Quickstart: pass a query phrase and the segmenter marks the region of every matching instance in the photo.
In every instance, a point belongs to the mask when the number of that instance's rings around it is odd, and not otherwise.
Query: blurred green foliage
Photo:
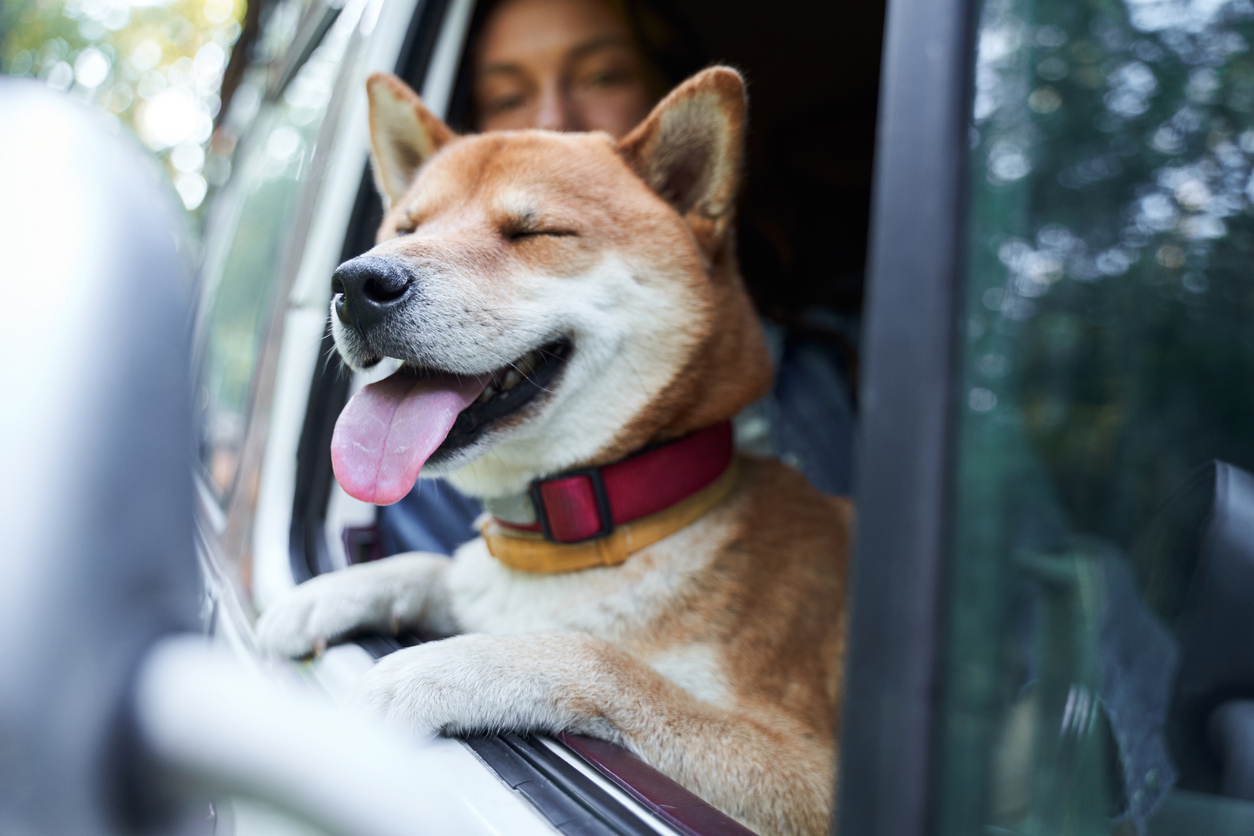
[[[0,68],[10,75],[36,77],[53,88],[95,105],[130,128],[164,161],[179,194],[189,211],[199,207],[214,176],[212,162],[206,171],[206,151],[221,104],[218,95],[232,46],[239,37],[247,0],[6,0],[0,7]]]
[[[1249,185],[1254,162],[1254,11],[1247,2],[1204,7],[1185,3],[1039,3],[1001,6],[983,32],[988,40],[1018,45],[985,71],[989,112],[979,124],[968,305],[970,334],[966,420],[973,424],[972,451],[998,427],[1011,427],[1028,441],[1073,529],[1127,546],[1158,505],[1193,469],[1216,457],[1254,470],[1254,334],[1253,215]],[[1016,480],[1003,460],[976,456],[971,462],[988,478]]]

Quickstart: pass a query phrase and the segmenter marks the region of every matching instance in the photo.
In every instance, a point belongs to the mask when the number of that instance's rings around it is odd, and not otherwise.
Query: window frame
[[[973,70],[974,4],[965,0],[896,0],[888,5],[882,68],[866,297],[860,427],[855,485],[859,514],[851,587],[850,641],[846,665],[840,764],[836,825],[839,832],[881,836],[918,836],[930,832],[934,782],[933,749],[944,578],[949,545],[949,511],[960,335],[959,316],[964,238],[968,132]]]
[[[257,469],[266,434],[258,428],[268,423],[278,346],[281,342],[286,304],[298,271],[323,178],[335,152],[330,146],[346,104],[344,91],[334,87],[315,134],[314,152],[295,187],[286,246],[281,246],[274,277],[274,295],[268,307],[260,311],[258,349],[254,363],[238,463],[230,487],[218,489],[199,456],[194,470],[199,490],[215,508],[212,516],[222,518],[215,528],[220,532],[246,512],[251,502],[238,498],[238,486]],[[245,208],[254,192],[236,175],[215,201],[222,205],[213,207],[205,241],[206,257],[199,271],[198,304],[193,339],[193,373],[198,386],[204,374],[212,315],[226,266],[234,248]],[[318,0],[303,14],[297,35],[280,61],[283,66],[279,79],[267,87],[260,109],[234,159],[239,166],[261,150],[258,145],[264,138],[259,128],[272,118],[284,91],[324,41],[347,4],[336,0]],[[358,21],[346,44],[340,63],[351,63],[364,47]],[[233,542],[237,546],[247,527],[236,522]]]

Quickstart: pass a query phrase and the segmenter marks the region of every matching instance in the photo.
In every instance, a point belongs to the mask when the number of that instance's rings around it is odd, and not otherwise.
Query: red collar
[[[732,422],[724,421],[672,442],[650,448],[608,465],[569,471],[530,483],[528,494],[538,522],[527,525],[495,519],[503,528],[521,531],[540,532],[549,541],[567,544],[608,536],[615,527],[662,511],[701,491],[722,476],[734,458]]]

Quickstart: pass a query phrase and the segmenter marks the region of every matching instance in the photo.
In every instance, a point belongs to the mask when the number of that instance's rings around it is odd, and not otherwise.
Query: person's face
[[[646,117],[654,101],[644,62],[623,19],[606,0],[506,0],[491,13],[485,25],[475,61],[475,99],[479,130],[498,130],[536,128],[560,131],[605,131],[620,138]]]

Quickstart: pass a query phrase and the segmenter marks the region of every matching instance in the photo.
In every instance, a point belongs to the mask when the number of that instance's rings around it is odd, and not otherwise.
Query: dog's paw
[[[490,731],[580,731],[608,739],[615,737],[596,709],[595,684],[585,680],[593,671],[580,664],[582,676],[572,674],[571,665],[588,658],[589,637],[563,633],[517,636],[466,635],[403,649],[386,657],[358,681],[348,703],[384,718],[388,723],[423,736]]]
[[[265,610],[257,624],[258,641],[262,650],[275,655],[299,658],[321,651],[327,644],[344,638],[352,633],[370,630],[395,633],[400,626],[414,624],[419,618],[448,560],[439,556],[412,554],[356,566],[316,577],[298,586]]]
[[[390,626],[392,598],[369,577],[361,578],[346,570],[316,577],[298,586],[268,608],[257,623],[258,642],[263,650],[271,654],[297,658],[323,650],[328,643],[342,638],[354,631]]]

